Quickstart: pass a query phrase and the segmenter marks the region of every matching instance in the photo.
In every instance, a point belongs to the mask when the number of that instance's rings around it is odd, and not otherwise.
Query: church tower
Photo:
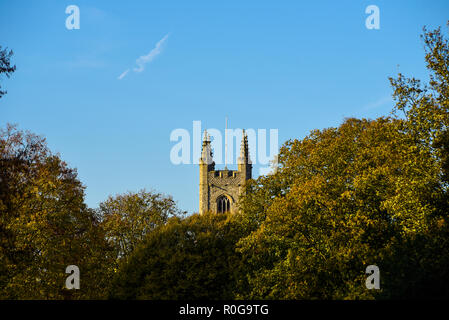
[[[244,192],[244,187],[247,180],[252,178],[252,165],[249,156],[248,137],[243,129],[240,153],[238,160],[238,170],[228,170],[226,166],[223,170],[215,170],[215,164],[213,160],[210,137],[205,130],[203,140],[201,157],[199,161],[200,180],[199,185],[199,213],[202,214],[208,211],[219,213],[229,212],[233,213],[237,211],[237,203],[241,194]]]

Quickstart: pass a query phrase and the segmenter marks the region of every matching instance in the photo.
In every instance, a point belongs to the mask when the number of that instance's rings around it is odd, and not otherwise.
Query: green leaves
[[[235,251],[235,244],[241,235],[240,230],[229,216],[225,215],[207,214],[201,215],[195,214],[184,219],[172,218],[164,225],[158,227],[148,234],[145,239],[129,257],[119,270],[114,280],[111,292],[111,298],[131,299],[231,299],[235,296],[235,292],[242,284],[244,273],[240,257]]]
[[[12,73],[16,71],[16,67],[15,65],[11,66],[11,64],[10,60],[12,55],[13,55],[13,51],[11,50],[8,52],[7,48],[3,49],[0,45],[0,77],[1,77],[3,73],[8,79]],[[6,91],[0,90],[0,98],[5,94],[8,92]]]
[[[110,197],[95,211],[84,205],[84,188],[73,170],[47,149],[44,139],[9,126],[0,133],[0,298],[18,299],[105,298],[136,299],[338,299],[431,298],[449,297],[449,177],[449,42],[438,29],[433,31],[424,30],[423,39],[430,80],[428,84],[401,74],[390,79],[396,104],[392,117],[383,117],[373,120],[348,118],[338,127],[312,131],[306,138],[289,140],[282,146],[278,157],[279,167],[274,174],[249,181],[239,204],[239,212],[232,215],[196,214],[186,217],[170,196],[144,190]],[[71,264],[79,265],[81,272],[81,291],[71,292],[64,289],[65,267]],[[367,265],[378,265],[381,276],[381,290],[368,290],[365,285]]]
[[[338,299],[433,296],[448,295],[441,287],[448,284],[447,218],[448,200],[447,191],[448,159],[447,155],[448,97],[448,44],[438,29],[432,32],[425,32],[423,37],[426,48],[426,60],[431,74],[429,86],[423,86],[418,79],[407,79],[401,74],[391,81],[397,103],[395,111],[403,111],[406,118],[347,119],[339,127],[313,131],[304,139],[287,141],[281,149],[279,157],[280,168],[276,174],[258,179],[249,189],[242,202],[242,216],[250,217],[258,223],[247,223],[250,234],[239,241],[238,249],[250,264],[248,276],[251,287],[242,297],[250,298],[301,299]],[[363,283],[365,266],[375,264],[380,267],[384,288],[377,292],[366,290]]]
[[[94,214],[84,203],[84,188],[76,176],[76,171],[69,168],[57,155],[53,155],[46,147],[45,140],[37,136],[19,131],[13,125],[0,132],[0,233],[1,237],[0,248],[0,260],[5,268],[0,284],[1,297],[13,299],[50,299],[100,297],[102,263],[107,260],[109,249],[100,230]],[[64,289],[65,279],[65,268],[72,264],[78,265],[83,272],[83,292],[69,292]],[[96,277],[100,281],[93,281]]]
[[[185,213],[177,208],[174,200],[169,196],[165,196],[159,193],[149,192],[142,190],[136,193],[128,193],[111,197],[106,201],[101,203],[99,207],[98,214],[102,220],[102,227],[106,232],[106,237],[117,250],[117,258],[123,257],[129,255],[134,249],[138,243],[144,239],[145,235],[149,233],[159,226],[165,224],[170,217],[182,217]]]

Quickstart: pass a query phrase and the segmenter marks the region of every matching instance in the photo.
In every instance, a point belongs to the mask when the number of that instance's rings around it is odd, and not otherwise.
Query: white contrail
[[[138,67],[133,68],[134,73],[135,72],[142,72],[144,69],[146,64],[150,62],[157,56],[162,52],[163,46],[167,39],[169,35],[170,34],[166,34],[162,39],[158,41],[153,49],[146,55],[140,56],[136,61],[136,63]],[[122,79],[127,75],[130,70],[131,69],[127,69],[118,77],[118,81]]]
[[[136,72],[142,72],[146,63],[150,62],[157,56],[162,52],[162,47],[164,43],[167,39],[169,35],[170,34],[168,34],[164,36],[148,54],[140,57],[135,61],[138,66],[139,67],[132,69]]]
[[[118,80],[120,80],[124,78],[128,73],[130,70],[131,69],[128,69],[124,71],[118,78]]]

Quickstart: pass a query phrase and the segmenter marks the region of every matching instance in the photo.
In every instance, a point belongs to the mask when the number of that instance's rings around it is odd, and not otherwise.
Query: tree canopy
[[[425,29],[422,36],[429,79],[428,83],[400,74],[390,80],[396,104],[391,114],[375,119],[347,118],[337,127],[314,130],[304,138],[287,140],[281,148],[274,173],[249,181],[239,203],[239,211],[234,214],[185,214],[171,197],[157,192],[144,190],[111,196],[93,210],[84,203],[84,187],[77,177],[77,172],[49,150],[43,138],[9,125],[0,132],[0,299],[78,299],[101,298],[126,299],[360,299],[449,298],[449,43],[440,28],[431,31]],[[64,288],[66,267],[73,264],[81,268],[81,290],[70,291]],[[370,290],[365,287],[366,268],[371,265],[379,266],[381,278],[380,290]]]
[[[239,228],[228,215],[207,214],[203,215],[194,214],[184,219],[172,218],[164,225],[151,232],[123,265],[113,282],[110,297],[122,299],[185,299],[231,299],[235,297],[236,291],[241,285],[242,265],[239,255],[235,250],[235,244],[241,236]]]
[[[70,168],[56,155],[51,153],[46,144],[44,139],[33,134],[17,130],[16,126],[10,126],[0,132],[0,269],[0,297],[11,299],[57,299],[74,297],[81,298],[101,296],[102,266],[107,261],[109,249],[95,213],[84,204],[84,187],[77,178],[76,170]],[[80,293],[70,292],[64,288],[66,275],[65,270],[68,265],[77,265],[83,272],[83,282],[84,290]]]
[[[16,67],[15,65],[11,65],[11,61],[10,61],[13,54],[13,51],[6,48],[2,50],[2,46],[0,46],[0,77],[1,77],[3,73],[8,79],[14,71],[15,73]],[[8,92],[6,91],[1,90],[1,85],[0,88],[0,98]]]

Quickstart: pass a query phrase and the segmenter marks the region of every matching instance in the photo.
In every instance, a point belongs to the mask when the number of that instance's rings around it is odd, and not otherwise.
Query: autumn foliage
[[[315,130],[302,139],[292,139],[284,143],[278,157],[278,168],[274,173],[249,182],[238,213],[231,215],[224,214],[184,215],[170,196],[144,190],[111,197],[94,210],[84,205],[84,188],[77,176],[59,157],[49,151],[43,139],[9,125],[0,135],[0,297],[11,299],[80,299],[103,298],[126,299],[366,299],[449,298],[449,284],[449,43],[439,28],[422,34],[430,82],[424,84],[419,80],[401,75],[390,79],[396,104],[391,114],[375,119],[345,119],[339,127]],[[64,268],[74,263],[83,270],[82,289],[74,292],[64,289]],[[381,290],[368,290],[365,285],[367,265],[379,266],[381,278]]]

